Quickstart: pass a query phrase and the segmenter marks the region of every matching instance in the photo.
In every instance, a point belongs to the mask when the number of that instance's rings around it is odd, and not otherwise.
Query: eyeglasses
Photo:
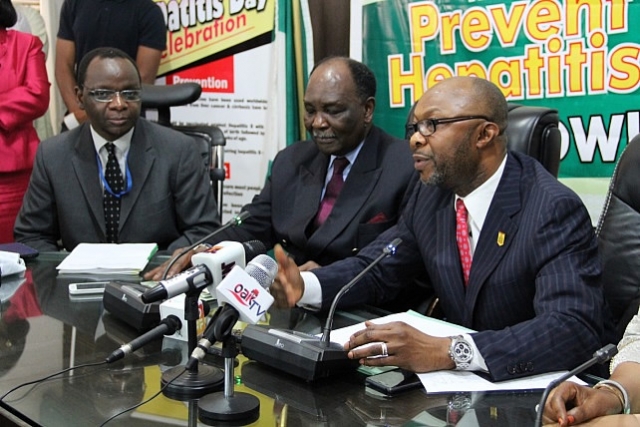
[[[126,102],[137,102],[141,100],[141,89],[131,89],[119,91],[107,89],[93,89],[88,91],[89,95],[91,95],[95,101],[107,103],[113,101],[117,95]]]
[[[448,118],[436,119],[427,119],[419,121],[416,123],[411,123],[406,125],[407,134],[413,135],[414,133],[419,132],[422,136],[426,137],[431,135],[436,132],[437,125],[477,119],[482,119],[487,121],[491,121],[491,119],[485,116],[479,115],[475,115],[473,116],[468,116]]]

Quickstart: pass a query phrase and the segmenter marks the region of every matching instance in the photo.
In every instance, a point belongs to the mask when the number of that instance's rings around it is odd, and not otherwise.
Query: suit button
[[[288,243],[286,239],[283,238],[281,241],[281,244],[284,246],[288,244],[286,243]]]
[[[353,247],[355,248],[352,248],[351,252],[355,254],[356,253],[357,253],[359,249],[357,247]]]
[[[507,368],[507,372],[511,375],[515,375],[517,372],[517,371],[516,367],[512,366],[508,366]]]
[[[526,371],[531,372],[535,371],[534,370],[533,368],[533,364],[532,362],[528,362],[526,366]]]

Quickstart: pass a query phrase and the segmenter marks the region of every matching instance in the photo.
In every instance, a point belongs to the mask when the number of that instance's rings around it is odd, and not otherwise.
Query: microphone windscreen
[[[265,245],[262,241],[258,240],[251,240],[242,243],[245,251],[245,260],[251,260],[257,256],[266,253],[267,249]]]
[[[274,280],[278,271],[278,266],[276,261],[267,255],[261,254],[252,259],[246,267],[245,272],[254,279],[264,288],[268,288]]]

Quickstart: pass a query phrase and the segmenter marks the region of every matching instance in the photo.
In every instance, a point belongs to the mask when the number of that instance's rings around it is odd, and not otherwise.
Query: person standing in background
[[[0,244],[13,241],[13,226],[27,188],[39,139],[33,124],[33,120],[43,115],[48,108],[50,84],[47,75],[42,43],[38,38],[30,34],[7,29],[13,26],[17,20],[17,13],[10,0],[0,0],[0,100],[0,175]]]
[[[56,44],[55,77],[63,100],[69,113],[65,117],[61,130],[72,129],[87,120],[86,112],[77,105],[75,89],[77,83],[75,77],[75,68],[87,52],[99,47],[113,47],[122,50],[135,60],[141,75],[142,83],[154,84],[162,53],[166,46],[166,25],[160,8],[151,0],[65,0],[61,8],[60,23]]]
[[[47,30],[44,20],[40,13],[33,7],[25,5],[14,4],[18,17],[17,22],[11,29],[31,34],[37,36],[43,44],[43,50],[45,57],[45,61],[47,60],[49,49]],[[42,141],[54,135],[49,108],[44,115],[34,120],[33,124],[40,140]]]

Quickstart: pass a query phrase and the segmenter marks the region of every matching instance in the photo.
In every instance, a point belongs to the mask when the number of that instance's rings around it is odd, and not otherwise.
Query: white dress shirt
[[[108,152],[105,146],[108,142],[112,142],[115,146],[115,152],[125,183],[127,178],[126,173],[126,163],[128,154],[131,144],[132,135],[134,131],[134,128],[114,141],[108,141],[97,133],[92,126],[90,128],[94,143],[95,149],[99,156],[103,172],[105,171],[108,160]]]

